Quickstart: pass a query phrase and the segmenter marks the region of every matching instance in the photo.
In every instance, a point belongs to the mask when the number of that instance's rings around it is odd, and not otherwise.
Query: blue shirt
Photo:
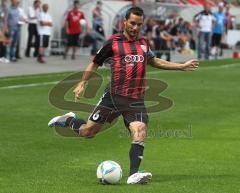
[[[11,29],[9,30],[14,29],[18,29],[18,24],[20,17],[20,12],[18,8],[19,7],[15,7],[11,6],[10,8],[9,6],[8,13],[8,27]]]
[[[222,34],[224,33],[224,27],[227,20],[225,14],[221,12],[217,12],[213,13],[213,14],[216,19],[215,24],[213,31],[213,33]]]

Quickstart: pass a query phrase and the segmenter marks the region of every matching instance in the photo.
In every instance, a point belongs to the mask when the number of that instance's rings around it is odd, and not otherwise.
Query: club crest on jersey
[[[147,47],[145,45],[141,45],[142,50],[146,53],[147,51]]]

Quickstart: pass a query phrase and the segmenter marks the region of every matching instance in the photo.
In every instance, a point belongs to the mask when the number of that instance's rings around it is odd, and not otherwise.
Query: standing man
[[[67,14],[65,22],[65,25],[67,37],[67,45],[65,49],[64,55],[64,59],[66,59],[69,48],[72,48],[72,59],[74,60],[76,56],[77,47],[79,42],[79,36],[82,31],[80,24],[80,20],[82,20],[82,19],[86,21],[84,13],[81,11],[80,10],[80,4],[79,0],[75,0],[74,2],[74,6]]]
[[[53,24],[52,19],[53,18],[49,15],[48,10],[49,9],[48,4],[43,4],[42,9],[42,10],[39,15],[38,20],[38,28],[39,40],[40,44],[39,45],[39,53],[37,61],[40,63],[45,63],[44,59],[43,58],[45,50],[49,45],[49,41]]]
[[[93,10],[92,12],[93,22],[93,29],[98,33],[104,38],[105,36],[104,28],[103,27],[103,23],[102,8],[102,3],[101,1],[97,1],[97,5],[96,6]]]
[[[211,12],[210,7],[208,4],[209,3],[205,3],[203,11],[194,16],[194,21],[199,29],[198,36],[198,59],[200,59],[202,58],[202,54],[204,51],[204,57],[207,61],[209,59],[211,46],[211,39],[213,27],[215,19],[215,18]]]
[[[11,40],[10,49],[9,55],[10,61],[15,62],[17,61],[16,56],[17,43],[19,38],[19,33],[20,29],[19,22],[25,22],[24,16],[23,18],[21,15],[21,13],[19,8],[20,0],[11,0],[11,4],[8,10],[7,21],[8,26],[9,34]]]
[[[110,86],[108,86],[99,102],[90,116],[87,122],[81,119],[77,119],[75,114],[71,112],[64,115],[53,118],[48,124],[51,127],[57,126],[68,127],[72,129],[78,133],[79,137],[94,137],[101,129],[104,123],[113,121],[116,118],[121,115],[123,116],[125,125],[131,133],[132,139],[131,147],[129,152],[130,164],[130,174],[127,181],[128,184],[139,184],[146,183],[151,179],[152,174],[148,172],[140,173],[139,170],[140,164],[143,157],[144,145],[147,129],[148,121],[148,117],[146,109],[144,105],[144,97],[146,73],[147,64],[149,64],[157,68],[169,70],[195,70],[199,64],[198,60],[191,60],[183,64],[170,62],[154,57],[153,53],[150,48],[147,40],[139,36],[139,33],[142,28],[144,21],[144,14],[142,9],[138,7],[133,7],[127,11],[124,22],[124,30],[122,33],[113,35],[98,52],[94,59],[87,67],[81,80],[74,90],[75,99],[78,99],[84,90],[85,84],[90,78],[91,74],[97,70],[99,66],[102,66],[105,61],[111,61],[112,76]],[[106,60],[110,58],[112,60]]]
[[[34,53],[34,57],[37,57],[38,53],[39,45],[38,33],[37,29],[38,17],[40,11],[40,7],[41,3],[40,0],[35,0],[32,6],[28,8],[28,14],[27,12],[28,18],[28,24],[29,22],[28,29],[28,36],[27,47],[25,52],[25,56],[28,57],[30,57],[30,52],[32,45],[33,37],[35,42],[34,47],[35,48]]]
[[[224,7],[224,3],[222,2],[220,2],[218,6],[218,11],[213,13],[213,14],[216,19],[215,25],[213,30],[212,43],[213,48],[212,49],[215,56],[215,59],[217,59],[219,55],[221,47],[221,43],[222,37],[225,31],[225,28],[227,21],[225,14],[223,13]]]

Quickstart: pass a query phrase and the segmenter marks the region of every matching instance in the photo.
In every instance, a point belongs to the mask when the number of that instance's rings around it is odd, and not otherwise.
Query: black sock
[[[79,134],[80,134],[80,129],[83,124],[87,124],[85,123],[87,122],[82,119],[77,119],[73,117],[68,117],[70,118],[67,118],[65,126],[69,126],[73,131]]]
[[[134,173],[138,172],[141,161],[143,157],[144,146],[144,142],[135,142],[131,144],[131,148],[129,153],[130,161],[130,175],[134,174]]]

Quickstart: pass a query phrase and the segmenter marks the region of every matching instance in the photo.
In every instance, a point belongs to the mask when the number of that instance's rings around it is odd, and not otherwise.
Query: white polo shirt
[[[36,9],[36,11],[33,6],[32,6],[28,8],[28,23],[35,24],[39,23],[38,22],[37,18],[40,11],[40,9]],[[32,17],[36,17],[36,19],[31,19]]]
[[[38,18],[38,31],[39,35],[49,35],[49,36],[51,35],[52,27],[50,26],[41,26],[40,24],[41,20],[43,22],[51,22],[52,24],[53,20],[52,22],[52,18],[48,13],[41,11]]]
[[[212,32],[213,28],[213,24],[215,23],[212,23],[216,20],[212,13],[207,14],[205,11],[200,12],[198,15],[197,14],[195,18],[198,22],[199,26],[201,32]]]

